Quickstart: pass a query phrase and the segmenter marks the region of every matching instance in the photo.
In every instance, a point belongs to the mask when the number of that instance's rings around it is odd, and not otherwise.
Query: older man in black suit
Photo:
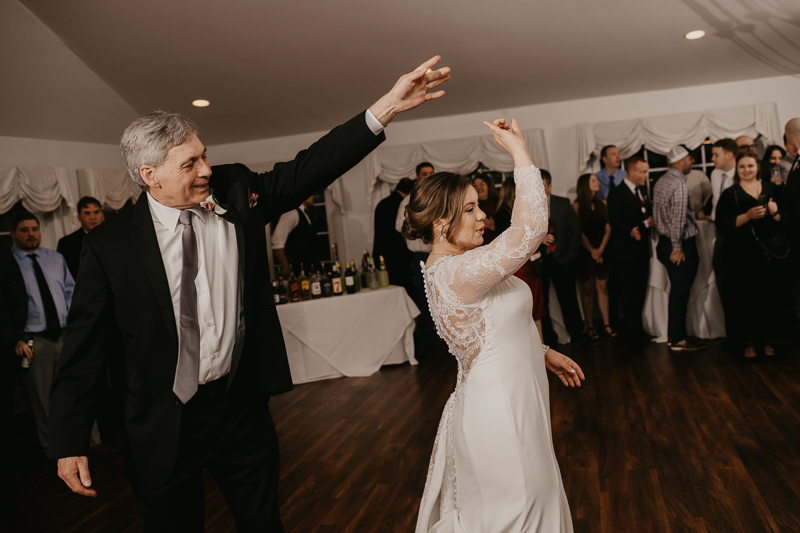
[[[550,228],[543,242],[544,248],[549,252],[544,255],[544,272],[543,281],[545,297],[549,300],[549,286],[552,282],[560,306],[565,327],[570,336],[572,342],[585,342],[588,338],[583,332],[583,322],[580,312],[575,283],[575,276],[573,263],[581,247],[581,230],[578,217],[573,208],[569,199],[551,194],[552,186],[552,178],[548,170],[541,170],[542,180],[548,199],[550,216],[549,223]],[[552,323],[546,326],[548,331],[552,331]],[[549,313],[546,319],[550,320]]]
[[[626,325],[626,331],[632,340],[644,342],[647,338],[642,326],[642,314],[645,302],[649,277],[650,247],[649,228],[653,226],[652,209],[642,190],[647,181],[649,173],[649,164],[641,157],[632,157],[626,161],[627,176],[620,185],[610,192],[608,198],[609,222],[612,228],[611,240],[609,248],[613,258],[621,302]]]
[[[80,273],[58,372],[52,388],[50,457],[58,460],[59,476],[77,493],[95,497],[85,453],[93,417],[90,391],[105,354],[103,331],[114,322],[121,328],[127,374],[125,462],[145,531],[204,531],[202,470],[207,468],[226,497],[239,531],[283,531],[278,505],[278,440],[268,407],[269,396],[292,389],[292,379],[271,288],[264,226],[276,215],[294,208],[354,166],[384,140],[383,128],[398,114],[444,94],[426,92],[449,79],[449,69],[430,70],[440,59],[438,55],[399,79],[392,90],[365,111],[337,127],[291,161],[277,164],[272,171],[260,175],[239,164],[210,167],[195,124],[179,115],[156,111],[133,122],[122,136],[121,151],[130,175],[145,189],[135,205],[89,233],[84,242]]]
[[[63,255],[73,278],[77,279],[80,262],[80,256],[85,235],[92,229],[100,224],[104,221],[104,213],[100,202],[95,198],[88,196],[84,196],[79,201],[77,205],[78,214],[77,218],[81,226],[79,229],[72,233],[59,239],[57,246],[57,251]]]

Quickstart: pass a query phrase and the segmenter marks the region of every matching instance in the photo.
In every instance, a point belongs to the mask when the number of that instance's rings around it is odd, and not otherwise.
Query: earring
[[[441,244],[444,240],[444,235],[440,235],[439,241]]]

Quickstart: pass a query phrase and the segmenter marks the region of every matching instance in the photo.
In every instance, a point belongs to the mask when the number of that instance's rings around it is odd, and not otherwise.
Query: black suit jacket
[[[612,230],[609,246],[611,253],[617,257],[624,258],[633,256],[640,257],[649,257],[649,229],[645,227],[644,222],[650,215],[651,209],[649,202],[645,199],[645,210],[643,214],[641,204],[629,187],[623,183],[611,190],[608,195],[607,202],[609,220]],[[638,227],[642,238],[638,241],[630,235],[634,227]]]
[[[581,244],[581,229],[579,219],[572,206],[569,199],[550,194],[550,224],[553,229],[553,234],[555,238],[556,248],[553,253],[553,257],[558,264],[565,265],[570,263],[577,257]]]
[[[791,240],[795,246],[795,255],[800,252],[797,248],[800,247],[800,163],[796,160],[787,178],[785,186],[779,201],[779,206],[786,220],[789,234]]]
[[[0,250],[0,387],[6,390],[14,389],[15,383],[15,369],[20,365],[20,357],[15,354],[14,349],[18,341],[23,339],[25,327],[27,322],[28,304],[28,296],[23,277],[18,264],[10,249]],[[6,406],[0,406],[0,412],[5,413]],[[0,397],[5,398],[1,393]]]
[[[84,240],[80,271],[68,319],[58,371],[51,389],[49,457],[86,456],[94,416],[91,389],[108,348],[104,331],[115,322],[120,327],[124,351],[109,351],[108,356],[124,356],[126,372],[126,446],[142,482],[153,486],[163,483],[172,471],[178,446],[182,405],[172,391],[178,353],[178,338],[169,286],[145,192],[134,205],[91,231]],[[243,334],[237,338],[228,379],[229,394],[256,399],[293,389],[286,351],[272,293],[264,226],[274,217],[298,206],[310,195],[328,185],[359,162],[385,139],[384,134],[373,135],[362,113],[333,130],[289,162],[276,164],[272,171],[259,175],[240,164],[213,166],[210,184],[221,206],[227,210],[225,218],[235,225],[239,255],[239,270],[243,280]],[[256,206],[250,206],[251,195],[258,195]]]
[[[77,279],[79,269],[81,252],[84,238],[87,233],[80,227],[78,230],[59,239],[57,246],[57,251],[62,254],[69,270],[74,279]]]
[[[393,192],[388,196],[380,201],[376,207],[374,218],[374,237],[373,256],[377,261],[380,256],[384,256],[385,260],[393,265],[404,262],[410,263],[411,255],[404,239],[400,233],[396,231],[395,224],[398,210],[403,198],[398,192]]]

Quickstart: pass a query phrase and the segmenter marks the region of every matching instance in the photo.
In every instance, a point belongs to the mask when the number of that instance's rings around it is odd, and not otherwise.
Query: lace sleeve
[[[469,251],[459,257],[459,261],[449,262],[454,268],[449,289],[464,304],[476,303],[497,284],[513,274],[528,260],[541,243],[546,233],[548,221],[547,201],[539,169],[534,166],[515,169],[516,197],[511,219],[511,225],[490,244]]]

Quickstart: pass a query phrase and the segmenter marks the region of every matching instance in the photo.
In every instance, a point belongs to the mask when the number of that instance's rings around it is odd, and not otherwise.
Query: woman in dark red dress
[[[533,301],[532,315],[541,339],[542,337],[542,320],[547,311],[541,275],[542,261],[542,254],[537,251],[514,275],[522,280],[530,287]],[[494,221],[495,230],[498,235],[510,227],[512,208],[515,198],[515,184],[513,179],[506,179],[502,185],[499,200],[499,206],[495,214]]]

